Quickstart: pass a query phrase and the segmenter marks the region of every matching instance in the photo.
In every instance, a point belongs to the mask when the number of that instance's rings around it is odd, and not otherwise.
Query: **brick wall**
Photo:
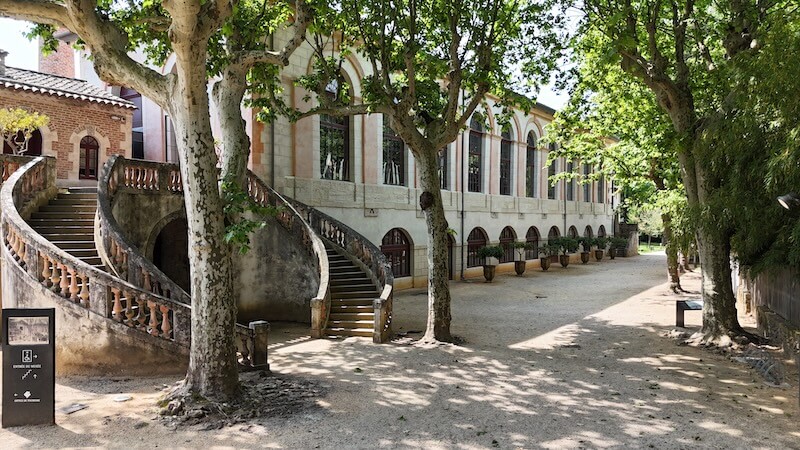
[[[66,77],[75,77],[75,68],[74,49],[67,43],[63,41],[59,41],[59,46],[57,51],[45,57],[40,54],[39,67],[39,71],[45,73]]]
[[[78,136],[89,134],[94,136],[100,144],[101,148],[98,165],[98,172],[108,157],[115,154],[130,157],[131,143],[132,110],[123,108],[54,96],[28,93],[0,88],[0,108],[21,107],[47,115],[50,119],[49,133],[43,133],[43,155],[56,157],[57,177],[61,179],[77,179],[79,156],[74,143]],[[125,120],[114,120],[112,116],[121,117]]]

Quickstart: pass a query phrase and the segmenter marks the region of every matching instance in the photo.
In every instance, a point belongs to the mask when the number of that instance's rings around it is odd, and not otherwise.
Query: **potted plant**
[[[628,239],[621,237],[611,237],[611,247],[610,256],[612,260],[619,254],[625,256],[628,243]]]
[[[547,271],[551,264],[551,257],[555,255],[557,256],[558,250],[558,246],[553,243],[549,243],[539,247],[540,261],[540,265],[543,271]]]
[[[515,266],[515,271],[517,275],[521,275],[525,272],[527,263],[525,256],[526,250],[530,249],[531,245],[526,242],[514,242],[513,245],[517,254],[517,258],[514,262]]]
[[[484,268],[484,277],[487,282],[491,282],[495,276],[496,266],[498,264],[499,260],[505,253],[503,248],[499,246],[485,246],[478,249],[477,256],[480,258],[484,259],[483,270]]]
[[[594,243],[595,241],[596,248],[594,252],[595,257],[598,262],[603,259],[605,249],[608,247],[609,242],[609,238],[603,236],[595,238]]]
[[[589,260],[591,247],[593,246],[594,242],[594,238],[588,237],[582,237],[577,239],[578,240],[582,250],[580,256],[582,264],[587,264]]]
[[[560,254],[558,258],[559,262],[563,268],[567,267],[569,263],[569,254],[577,251],[579,244],[577,239],[569,237],[561,237],[554,240],[554,244],[557,245],[558,250]]]

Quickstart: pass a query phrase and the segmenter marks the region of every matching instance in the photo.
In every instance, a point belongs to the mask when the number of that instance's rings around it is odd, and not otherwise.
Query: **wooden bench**
[[[703,300],[677,300],[676,303],[676,327],[684,327],[684,312],[688,310],[702,310],[703,306]]]

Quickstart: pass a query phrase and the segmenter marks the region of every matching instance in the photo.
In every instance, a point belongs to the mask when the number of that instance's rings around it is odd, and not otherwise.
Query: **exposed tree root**
[[[185,383],[181,382],[159,403],[162,408],[159,413],[165,425],[175,427],[196,426],[203,430],[217,429],[254,419],[276,417],[284,417],[316,406],[316,398],[321,397],[322,391],[315,383],[294,377],[278,376],[262,371],[255,371],[240,374],[241,394],[232,401],[225,403],[211,401],[190,392]]]
[[[720,334],[716,333],[704,333],[700,331],[689,337],[685,342],[686,345],[716,349],[724,351],[738,350],[751,343],[758,345],[764,344],[764,339],[741,328]]]

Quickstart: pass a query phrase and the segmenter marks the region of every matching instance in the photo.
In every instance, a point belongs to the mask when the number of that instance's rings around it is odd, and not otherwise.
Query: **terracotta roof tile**
[[[0,87],[71,98],[92,102],[112,105],[120,107],[135,109],[135,104],[114,95],[83,80],[68,78],[27,70],[10,67],[5,67],[5,76],[0,76]]]

